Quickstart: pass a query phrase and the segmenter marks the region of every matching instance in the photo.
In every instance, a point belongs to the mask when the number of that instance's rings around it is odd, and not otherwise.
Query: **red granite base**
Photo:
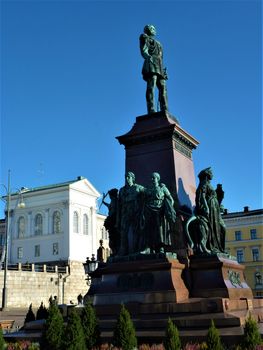
[[[253,299],[253,294],[251,289],[247,284],[244,278],[244,271],[245,267],[241,265],[236,261],[225,257],[215,256],[191,256],[190,260],[191,286],[190,297],[199,297],[204,298],[219,297],[233,299],[243,299],[241,298]]]
[[[104,268],[97,269],[96,274],[88,294],[93,300],[94,305],[107,305],[137,302],[143,304],[153,303],[174,302],[176,303],[188,299],[189,293],[181,277],[184,266],[175,259],[162,258],[164,259],[147,260],[127,261],[116,263],[108,263]]]

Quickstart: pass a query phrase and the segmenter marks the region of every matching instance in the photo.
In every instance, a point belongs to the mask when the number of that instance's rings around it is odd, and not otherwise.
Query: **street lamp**
[[[7,193],[6,194],[6,217],[5,238],[4,259],[4,281],[2,293],[2,309],[6,308],[7,304],[7,280],[8,260],[9,239],[10,221],[10,211],[11,193],[11,189],[10,185],[11,179],[11,172],[12,171],[8,170],[8,187],[2,184],[4,187]],[[25,206],[24,202],[23,201],[21,191],[20,193],[21,197],[18,206],[20,208],[24,208]]]
[[[85,273],[87,276],[87,284],[90,285],[91,283],[92,275],[95,270],[96,270],[98,263],[98,261],[96,259],[94,254],[92,254],[92,258],[90,260],[88,256],[85,263],[83,263]]]

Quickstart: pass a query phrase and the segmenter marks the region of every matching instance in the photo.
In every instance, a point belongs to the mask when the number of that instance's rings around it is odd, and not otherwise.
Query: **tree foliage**
[[[173,322],[169,317],[167,324],[166,332],[165,333],[164,346],[166,350],[180,350],[181,348],[181,342],[179,337],[179,333],[177,328],[174,324]]]
[[[29,307],[28,311],[25,318],[24,323],[31,322],[31,321],[35,321],[36,317],[35,319],[35,315],[32,309],[32,302]]]
[[[50,302],[50,304],[48,312],[48,316],[46,322],[44,336],[44,345],[45,349],[50,350],[61,350],[62,348],[62,340],[64,332],[64,325],[63,318],[60,311],[59,311],[58,307],[54,302]]]
[[[72,310],[68,318],[67,326],[66,326],[64,339],[63,344],[64,344],[63,348],[69,350],[86,350],[85,340],[82,326],[80,317],[76,310],[77,309],[72,309]]]
[[[37,311],[36,316],[36,320],[38,320],[47,319],[48,315],[48,311],[44,305],[43,306],[43,302],[41,302],[41,304]]]
[[[5,341],[4,340],[2,328],[0,328],[0,350],[4,350],[5,348]]]
[[[82,312],[81,317],[82,324],[84,335],[86,346],[88,350],[95,346],[99,344],[100,338],[100,331],[97,318],[96,313],[94,308],[90,302],[88,302],[85,306]]]
[[[211,325],[209,329],[207,334],[206,341],[208,348],[209,349],[218,350],[222,350],[224,349],[222,344],[221,341],[220,335],[218,329],[216,328],[213,320],[211,320]]]
[[[261,345],[262,343],[261,337],[257,322],[249,315],[249,316],[246,321],[244,327],[244,335],[243,340],[241,345],[242,347],[242,349],[250,350],[254,350],[256,347],[256,345]]]
[[[130,317],[130,315],[128,311],[122,303],[120,313],[114,330],[113,339],[113,344],[118,347],[122,348],[122,350],[131,350],[137,347],[137,340],[133,323]]]

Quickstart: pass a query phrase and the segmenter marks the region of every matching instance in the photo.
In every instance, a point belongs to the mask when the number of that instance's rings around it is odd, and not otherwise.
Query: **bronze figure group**
[[[174,208],[174,199],[165,184],[161,183],[160,173],[155,172],[151,174],[151,180],[148,187],[140,185],[135,182],[135,174],[131,172],[127,172],[125,178],[125,184],[118,192],[118,189],[113,189],[108,192],[111,202],[106,204],[104,194],[103,203],[108,207],[109,213],[104,224],[109,233],[109,244],[112,252],[112,256],[128,256],[134,254],[155,254],[173,252],[171,241],[171,236],[174,232],[173,227],[176,221],[176,212]],[[200,181],[196,191],[196,205],[194,209],[194,215],[185,221],[185,233],[189,246],[192,250],[193,254],[200,255],[204,254],[208,255],[221,253],[225,253],[225,226],[221,216],[221,212],[220,205],[224,194],[221,184],[215,191],[210,182],[213,175],[210,167],[201,171],[198,176]]]
[[[156,172],[152,174],[150,187],[145,187],[136,183],[134,173],[128,171],[125,178],[125,185],[119,191],[117,195],[115,191],[110,204],[104,202],[109,209],[109,215],[105,221],[105,227],[108,228],[110,240],[109,244],[112,251],[112,255],[124,256],[139,253],[143,254],[154,253],[161,253],[167,251],[171,242],[169,225],[175,221],[176,215],[173,205],[173,199],[169,191],[165,185],[160,182],[160,175]],[[108,192],[111,194],[113,190]]]

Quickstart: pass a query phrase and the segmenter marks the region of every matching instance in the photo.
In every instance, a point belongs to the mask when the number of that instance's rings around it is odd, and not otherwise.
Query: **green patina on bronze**
[[[221,211],[217,193],[213,188],[210,182],[213,176],[212,170],[210,167],[201,171],[198,176],[200,181],[196,193],[196,204],[194,216],[189,219],[186,225],[186,232],[189,242],[190,247],[192,248],[195,254],[206,254],[210,255],[219,254],[228,254],[225,250],[225,235],[226,231],[224,222],[221,216]],[[222,186],[221,188],[220,194],[222,197]],[[220,198],[220,204],[221,202],[223,198]]]
[[[176,256],[171,249],[171,231],[176,219],[176,213],[173,206],[174,201],[168,189],[164,184],[160,182],[160,175],[154,171],[151,176],[151,182],[147,188],[135,183],[135,175],[131,172],[127,172],[125,179],[125,185],[119,191],[115,189],[109,191],[111,202],[106,204],[104,195],[102,202],[109,208],[109,215],[104,223],[105,228],[109,230],[109,244],[112,250],[112,257],[133,257],[139,259],[138,255],[143,255],[171,253],[172,257]]]
[[[168,111],[167,91],[166,86],[167,75],[166,70],[163,66],[163,52],[162,45],[156,40],[154,38],[156,34],[156,28],[152,25],[146,25],[144,28],[144,33],[140,35],[140,48],[141,54],[144,59],[144,62],[142,70],[143,79],[147,82],[146,97],[148,114],[156,112],[155,103],[154,93],[156,86],[159,91],[159,99],[158,99],[161,111]]]

